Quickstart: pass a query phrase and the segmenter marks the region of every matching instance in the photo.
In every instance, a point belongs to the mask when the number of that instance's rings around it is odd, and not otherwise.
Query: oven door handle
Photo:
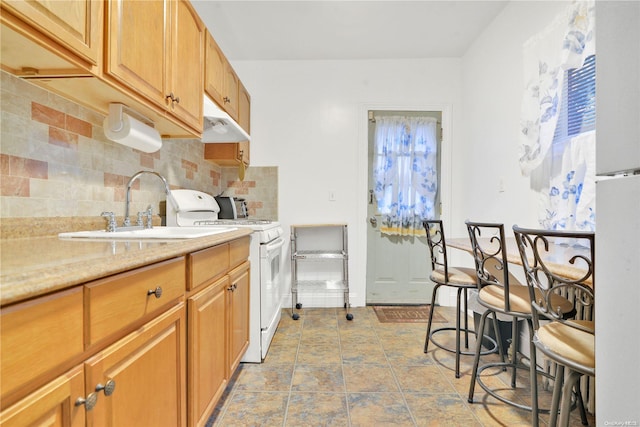
[[[270,242],[265,245],[265,248],[267,252],[281,248],[284,244],[284,240],[282,237],[278,237],[278,238]]]

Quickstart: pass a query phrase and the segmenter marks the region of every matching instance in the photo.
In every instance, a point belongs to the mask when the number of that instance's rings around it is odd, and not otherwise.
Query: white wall
[[[367,108],[430,109],[436,107],[455,111],[446,120],[456,123],[455,109],[460,103],[460,59],[433,59],[428,60],[380,61],[274,61],[240,62],[232,64],[252,95],[252,142],[251,153],[252,165],[279,167],[279,218],[286,230],[293,223],[345,222],[349,225],[350,277],[351,302],[355,305],[365,305],[366,252],[367,150]],[[329,201],[329,190],[336,190],[336,201]],[[284,267],[287,274],[289,266]]]
[[[445,128],[443,178],[444,217],[450,237],[466,237],[464,219],[501,221],[510,229],[513,224],[536,226],[536,197],[529,189],[529,179],[521,176],[518,164],[518,142],[520,102],[523,88],[522,46],[525,41],[542,29],[562,10],[566,2],[514,2],[509,4],[474,44],[463,58],[414,60],[373,61],[237,61],[232,64],[252,95],[252,165],[279,167],[279,218],[286,230],[292,223],[347,222],[350,228],[350,280],[353,305],[363,305],[365,301],[366,255],[366,108],[431,109],[435,106],[448,111],[442,122]],[[336,190],[336,201],[328,201],[329,190]],[[469,264],[469,258],[459,254],[462,263]],[[504,192],[498,192],[500,180],[504,183]]]
[[[455,126],[457,144],[453,150],[454,168],[452,179],[452,212],[449,236],[467,237],[464,220],[504,222],[507,235],[512,234],[511,228],[513,224],[538,227],[536,215],[538,196],[529,189],[529,178],[521,176],[518,160],[520,109],[524,85],[522,48],[525,42],[547,26],[569,3],[562,1],[552,2],[518,1],[509,3],[502,12],[485,30],[464,55],[461,66],[462,105]],[[472,258],[467,254],[456,251],[449,252],[451,262],[458,265],[473,266]]]
[[[524,42],[544,28],[565,8],[568,2],[511,2],[475,42],[463,57],[462,69],[463,110],[459,150],[454,153],[461,173],[455,176],[453,182],[454,201],[458,202],[452,221],[464,232],[464,220],[469,219],[487,221],[502,222],[509,233],[514,222],[522,226],[538,226],[536,217],[537,197],[530,191],[528,178],[521,176],[518,161],[519,131],[521,101],[524,88],[522,51]],[[500,191],[501,181],[505,191]]]

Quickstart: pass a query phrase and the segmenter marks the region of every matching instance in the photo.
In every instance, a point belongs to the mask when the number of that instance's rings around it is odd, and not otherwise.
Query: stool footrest
[[[483,390],[490,395],[500,401],[511,406],[528,411],[532,411],[532,407],[527,405],[512,401],[500,395],[494,390],[485,385],[482,379],[481,374],[485,369],[492,368],[502,367],[502,370],[506,370],[506,368],[513,368],[515,364],[508,362],[492,362],[480,366],[477,371],[476,383],[480,385]],[[553,380],[554,376],[546,372],[537,369],[537,373]],[[530,370],[529,366],[522,364],[516,364],[515,369],[522,369],[528,372]],[[550,413],[550,409],[538,408],[538,413],[546,414]],[[505,389],[512,388],[505,384]],[[469,399],[469,403],[473,403],[473,399]]]
[[[456,331],[456,327],[443,327],[432,330],[429,335],[429,340],[435,345],[440,348],[444,350],[452,353],[456,353],[455,348],[449,348],[442,344],[437,342],[434,338],[434,334],[441,332],[448,331]],[[480,355],[486,355],[498,352],[498,345],[496,341],[490,336],[484,335],[484,339],[486,339],[492,344],[492,348],[483,351]],[[460,333],[461,335],[466,332],[476,336],[476,332],[474,330],[470,330],[460,329]],[[475,355],[475,351],[462,351],[461,349],[460,354],[465,355]]]

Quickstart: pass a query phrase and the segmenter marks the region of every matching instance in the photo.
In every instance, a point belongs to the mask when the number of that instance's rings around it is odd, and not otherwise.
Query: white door
[[[368,163],[369,192],[368,196],[367,267],[367,281],[366,304],[430,304],[434,284],[429,279],[431,268],[426,237],[417,238],[404,236],[391,236],[380,233],[378,225],[382,223],[373,191],[372,173],[373,151],[375,136],[375,122],[370,119],[368,129],[369,152]],[[418,112],[394,111],[393,114],[402,115],[412,115],[436,117],[441,123],[441,112]],[[440,157],[441,130],[438,126],[438,170],[440,170]],[[440,190],[435,205],[440,207]],[[376,111],[372,114],[388,113]],[[438,180],[440,184],[440,171]]]

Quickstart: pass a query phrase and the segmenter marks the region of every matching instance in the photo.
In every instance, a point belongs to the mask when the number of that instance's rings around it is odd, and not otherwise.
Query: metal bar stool
[[[511,387],[516,388],[516,369],[525,369],[530,372],[530,378],[537,378],[536,372],[550,378],[554,376],[537,369],[535,348],[533,341],[532,310],[528,287],[520,283],[509,271],[507,261],[504,228],[503,224],[466,221],[474,256],[479,287],[478,302],[486,309],[481,318],[479,330],[483,330],[487,315],[499,313],[512,318],[512,348],[510,361],[486,363],[479,367],[481,348],[477,345],[468,398],[469,403],[473,403],[474,390],[476,382],[490,395],[506,404],[532,412],[532,425],[537,426],[539,412],[548,412],[548,409],[538,409],[537,388],[534,383],[531,387],[531,406],[525,405],[508,399],[486,385],[479,374],[485,369],[493,367],[512,368]],[[530,338],[530,361],[528,366],[518,361],[519,347],[519,320],[524,320],[529,324]],[[554,306],[564,315],[570,315],[573,309],[571,302],[559,294],[552,297]]]
[[[469,349],[469,333],[475,334],[474,330],[469,329],[467,312],[468,290],[477,288],[477,280],[474,268],[458,267],[448,267],[446,244],[442,220],[426,220],[422,222],[425,228],[430,254],[432,269],[430,278],[435,284],[432,295],[432,304],[427,325],[424,349],[424,353],[428,353],[428,346],[430,341],[439,348],[456,354],[455,368],[455,377],[460,378],[460,355],[474,355],[474,352],[461,350],[460,332],[464,332],[464,348]],[[442,286],[457,288],[456,315],[456,327],[443,327],[432,330],[432,321],[438,289]],[[455,350],[440,343],[433,336],[439,332],[455,330],[456,340]],[[483,351],[482,355],[492,353],[498,349],[503,354],[499,338],[497,341],[487,336],[483,337],[493,345],[490,349]],[[464,327],[461,329],[461,308],[464,302]],[[496,337],[500,336],[496,328]]]
[[[590,232],[572,232],[525,229],[515,225],[513,228],[526,275],[532,307],[533,345],[552,361],[556,363],[557,367],[551,407],[550,426],[555,426],[562,397],[559,426],[567,426],[572,405],[573,390],[576,390],[576,400],[580,409],[583,424],[587,424],[586,415],[578,381],[584,375],[595,377],[595,349],[594,296],[595,234]],[[557,295],[564,295],[571,302],[574,315],[574,319],[567,319],[566,314],[558,310],[554,300]],[[568,267],[579,267],[580,271],[575,278],[568,278],[557,273],[558,270],[550,267],[550,258],[554,264],[563,263]],[[551,257],[554,247],[562,247],[563,258]],[[532,371],[531,380],[535,386],[535,371]],[[565,369],[569,371],[565,381],[564,373]]]

